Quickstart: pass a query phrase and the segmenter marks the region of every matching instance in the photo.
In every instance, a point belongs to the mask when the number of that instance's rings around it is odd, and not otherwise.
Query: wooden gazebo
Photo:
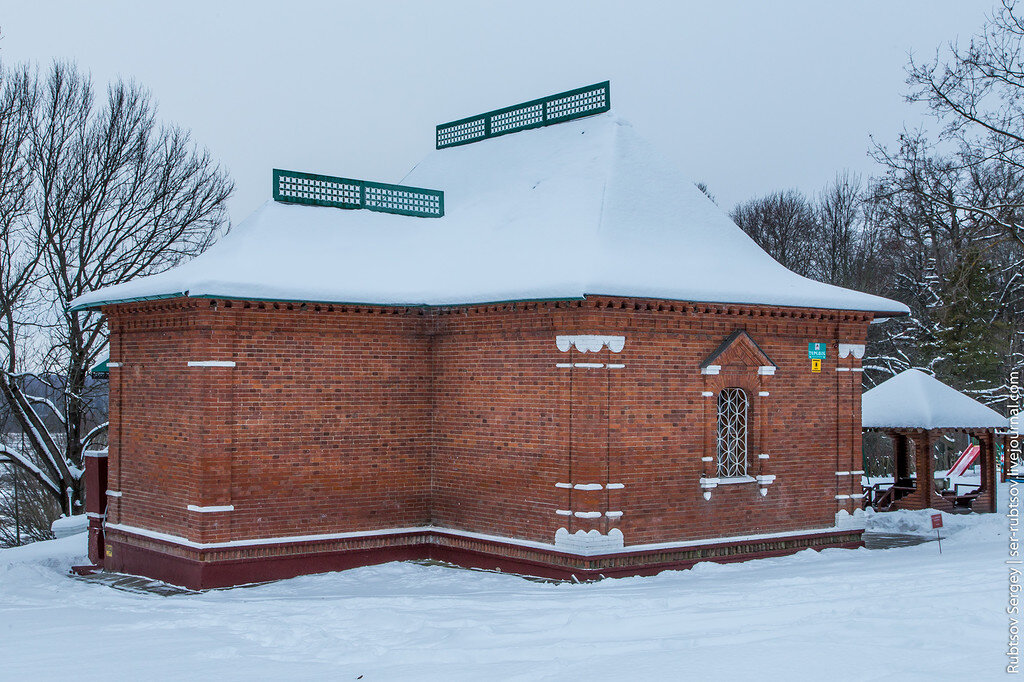
[[[890,488],[866,494],[865,501],[879,511],[932,508],[945,511],[995,512],[996,506],[996,473],[995,450],[996,440],[1007,429],[1008,419],[995,411],[918,370],[909,369],[862,394],[862,423],[865,430],[885,433],[892,438],[894,446],[894,483]],[[951,490],[938,490],[934,482],[935,466],[934,450],[939,438],[949,432],[963,432],[976,439],[980,446],[981,485],[964,488],[958,485]],[[911,474],[910,462],[915,462],[916,476]]]

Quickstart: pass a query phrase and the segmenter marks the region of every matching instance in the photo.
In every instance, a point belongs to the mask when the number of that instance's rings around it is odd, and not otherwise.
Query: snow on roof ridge
[[[371,305],[467,305],[517,300],[570,300],[599,295],[713,303],[863,311],[891,316],[908,312],[906,306],[890,300],[809,280],[790,272],[765,253],[655,147],[638,135],[628,122],[610,112],[429,153],[400,182],[404,185],[439,188],[445,192],[445,216],[425,222],[388,214],[266,203],[205,253],[169,271],[87,294],[72,302],[77,307],[138,298],[178,295],[347,303]]]

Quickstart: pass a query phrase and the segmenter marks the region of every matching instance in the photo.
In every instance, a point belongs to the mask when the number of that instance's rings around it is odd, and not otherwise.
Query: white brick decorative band
[[[836,371],[839,372],[849,372],[851,368],[845,367],[836,367]]]
[[[721,367],[720,365],[708,365],[708,366],[701,368],[701,373],[705,375],[717,375],[720,373]]]
[[[615,489],[624,489],[625,485],[621,483],[611,483],[606,486],[606,488],[610,490]]]
[[[158,532],[124,524],[108,523],[105,528],[137,536],[151,538],[181,546],[199,549],[216,549],[274,545],[302,542],[385,536],[401,534],[430,532],[450,536],[471,538],[541,549],[562,549],[560,545],[471,532],[432,526],[404,528],[391,528],[382,530],[263,538],[253,538],[211,543],[199,543],[180,536]],[[631,546],[626,551],[620,546],[610,552],[661,550],[745,541],[776,539],[804,535],[816,535],[843,530],[839,525],[825,528],[750,535],[721,537],[717,538]],[[565,538],[570,537],[567,530],[561,528],[555,537],[557,544],[559,532]],[[613,528],[606,537],[621,536],[621,532]],[[588,536],[601,535],[596,531],[589,531]],[[578,536],[583,532],[578,530],[574,535]]]
[[[836,471],[835,474],[837,476],[846,476],[851,474],[851,472],[847,471]]]
[[[623,364],[616,364],[610,363],[606,365],[603,363],[584,363],[556,363],[556,368],[570,368],[574,367],[581,368],[599,368],[606,367],[609,369],[620,369],[626,366]]]
[[[768,376],[775,375],[777,367],[771,366],[760,366],[758,369],[758,375],[766,375]]]
[[[563,516],[571,516],[572,514],[571,510],[567,510],[557,509],[555,513],[558,515]]]
[[[622,352],[625,341],[625,336],[605,335],[558,335],[556,339],[556,345],[560,351],[567,352],[574,346],[578,352],[600,352],[605,346],[613,353]]]
[[[865,493],[859,493],[857,494],[851,494],[849,497],[852,499],[861,499],[865,497]]]
[[[602,515],[602,513],[597,511],[582,511],[584,512],[577,511],[579,512],[574,512],[574,516],[578,518],[587,518],[585,519],[600,518]]]
[[[766,453],[760,453],[762,454],[758,454],[758,458],[761,459],[766,459],[764,460],[770,459],[770,455]]]
[[[119,368],[123,366],[121,362],[108,362],[107,365],[108,368]]]
[[[91,512],[86,512],[86,516],[91,519],[105,519],[106,515],[101,513]]]
[[[776,479],[776,475],[759,475],[755,477],[757,482],[761,485],[769,485],[773,483]]]
[[[609,511],[605,512],[605,516],[609,518],[620,518],[624,515],[622,511]]]
[[[591,483],[588,484],[576,484],[572,487],[577,490],[592,491],[603,490],[603,484]]]
[[[121,497],[122,495],[123,494],[119,491],[106,490],[106,495],[110,497]]]
[[[866,348],[864,344],[855,344],[839,343],[838,349],[838,354],[840,358],[844,358],[848,357],[852,354],[856,359],[862,359]]]
[[[190,367],[236,367],[236,361],[190,361],[186,364]]]
[[[190,504],[186,506],[189,511],[203,513],[227,512],[234,511],[234,505],[208,506],[199,506]]]
[[[862,475],[865,473],[864,470],[859,470],[855,471],[850,471],[851,475]]]
[[[841,494],[839,495],[835,495],[835,500],[840,500],[851,499],[852,496],[848,494]]]
[[[621,551],[624,546],[624,537],[621,531],[617,529],[612,529],[605,535],[596,530],[586,531],[578,530],[571,535],[566,528],[561,528],[556,531],[554,544],[556,549],[581,554],[599,554],[608,552]]]
[[[851,368],[850,371],[853,372],[862,372],[865,370],[864,369],[860,367],[855,367],[857,368]]]
[[[713,397],[714,393],[710,391],[704,391],[701,393],[702,397]]]
[[[758,393],[759,398],[760,397],[767,397],[771,394],[767,391],[762,391]]]
[[[573,484],[569,483],[561,482],[557,482],[554,487],[566,489],[571,489]]]
[[[709,456],[702,456],[701,459],[702,462],[710,462],[714,461],[714,458]]]

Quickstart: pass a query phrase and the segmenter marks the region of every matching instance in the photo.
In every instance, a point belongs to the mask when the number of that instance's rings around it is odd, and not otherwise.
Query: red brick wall
[[[125,363],[112,371],[111,483],[125,492],[113,521],[183,535],[200,542],[428,525],[552,542],[556,530],[622,529],[627,545],[831,526],[837,509],[853,510],[856,501],[835,499],[836,494],[859,493],[859,476],[836,477],[836,471],[860,470],[860,373],[836,371],[837,366],[857,367],[855,358],[838,359],[836,343],[864,343],[869,315],[752,307],[701,306],[615,299],[426,310],[179,300],[107,307],[113,333],[112,360]],[[715,476],[714,463],[702,463],[701,456],[714,456],[715,398],[701,395],[730,385],[744,386],[752,402],[750,472],[777,475],[763,498],[756,484],[720,485],[706,502],[699,484],[702,471]],[[701,375],[700,365],[735,329],[744,329],[779,367],[775,376],[759,376],[749,353],[724,354],[721,375]],[[554,336],[587,333],[624,335],[623,352],[560,352]],[[810,340],[830,343],[822,373],[812,375],[806,350]],[[622,518],[586,519],[556,515],[556,511],[623,511]],[[555,483],[622,483],[622,490],[566,490]],[[234,512],[187,513],[186,505],[234,505]],[[556,363],[624,363],[624,368],[557,368]],[[186,367],[188,360],[231,360],[236,367]]]
[[[419,311],[399,315],[351,313],[298,305],[176,300],[172,302],[114,306],[109,311],[113,340],[112,360],[124,363],[112,371],[112,460],[119,463],[122,510],[112,521],[185,536],[194,541],[213,542],[258,537],[300,535],[422,525],[429,523],[430,339]],[[235,367],[188,367],[188,361],[235,361]],[[202,507],[234,505],[234,511],[207,513],[186,510],[190,504]],[[164,320],[193,320],[188,332],[162,324]]]
[[[210,337],[210,319],[199,302],[186,301],[167,306],[123,306],[110,311],[111,363],[123,364],[111,369],[108,489],[123,495],[108,497],[108,520],[172,534],[186,534],[189,526],[185,505],[196,499],[199,481],[193,473],[199,463],[206,398],[203,387],[194,382],[185,360],[201,354]]]

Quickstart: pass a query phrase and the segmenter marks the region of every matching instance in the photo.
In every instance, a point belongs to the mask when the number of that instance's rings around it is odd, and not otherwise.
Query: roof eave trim
[[[820,310],[855,313],[861,313],[889,317],[902,317],[911,315],[906,311],[885,311],[862,308],[850,308],[804,305],[796,305],[760,302],[738,301],[719,301],[688,299],[677,299],[644,295],[608,294],[587,292],[582,297],[631,298],[636,298],[668,301],[701,305],[746,306],[755,306],[784,308],[796,310]]]
[[[96,309],[109,305],[146,301],[167,299],[188,297],[188,291],[174,293],[112,299],[98,301],[85,303],[67,308],[71,312],[75,312]]]
[[[691,299],[675,299],[632,294],[607,294],[585,293],[580,296],[570,296],[500,299],[483,301],[442,303],[402,302],[389,303],[324,299],[276,298],[256,296],[222,295],[213,293],[190,295],[189,290],[172,293],[110,299],[85,303],[67,308],[71,312],[96,309],[109,305],[176,298],[188,298],[298,303],[332,305],[350,305],[384,307],[409,307],[442,308],[495,305],[511,303],[524,303],[586,300],[591,297],[614,298],[630,298],[658,300],[701,305],[742,306],[757,306],[783,308],[794,310],[817,310],[878,315],[893,317],[908,316],[906,312],[877,311],[862,309],[748,302],[706,301]]]

